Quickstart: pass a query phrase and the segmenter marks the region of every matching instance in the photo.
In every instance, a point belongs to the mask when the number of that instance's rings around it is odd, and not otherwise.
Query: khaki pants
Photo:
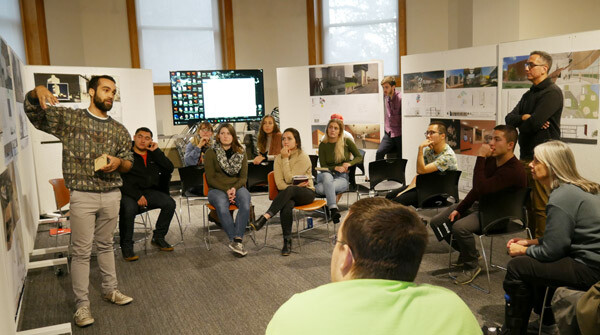
[[[530,201],[527,202],[528,218],[529,223],[528,224],[534,238],[538,238],[544,235],[546,223],[546,206],[548,201],[550,190],[544,185],[537,180],[533,179],[529,165],[530,161],[525,161],[521,161],[525,168],[527,175],[528,186],[530,189]]]
[[[92,243],[95,242],[97,249],[97,259],[102,277],[102,293],[105,294],[117,289],[117,282],[113,246],[113,233],[117,225],[121,195],[119,188],[110,191],[101,193],[76,191],[71,192],[70,208],[72,236],[72,261],[71,270],[73,290],[75,295],[76,308],[89,306],[89,283],[90,259],[92,248]]]

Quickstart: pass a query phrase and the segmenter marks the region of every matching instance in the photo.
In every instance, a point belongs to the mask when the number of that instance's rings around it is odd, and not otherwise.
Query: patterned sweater
[[[105,173],[101,171],[94,171],[94,160],[105,153],[109,155],[133,162],[133,158],[131,150],[131,137],[126,128],[121,124],[110,117],[103,119],[97,118],[85,109],[73,109],[64,107],[48,106],[45,110],[41,108],[37,99],[32,99],[30,91],[25,98],[25,113],[34,126],[38,129],[55,136],[62,142],[63,147],[62,164],[63,176],[66,186],[71,190],[91,192],[105,192],[122,186],[122,180],[117,170],[110,173]]]

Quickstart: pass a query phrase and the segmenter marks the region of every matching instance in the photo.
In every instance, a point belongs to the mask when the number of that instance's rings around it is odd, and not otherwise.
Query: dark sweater
[[[547,214],[546,227],[544,237],[539,239],[539,245],[528,247],[526,254],[542,262],[553,262],[565,257],[570,257],[596,270],[600,270],[600,195],[595,195],[586,192],[573,184],[563,184],[551,192],[546,209]]]
[[[519,129],[519,135],[520,157],[523,160],[532,160],[534,147],[549,140],[560,138],[560,121],[563,108],[563,95],[561,89],[552,82],[550,78],[547,78],[537,85],[533,85],[522,97],[517,105],[505,118],[506,124],[513,126]],[[523,114],[531,114],[530,118],[524,121],[522,119]],[[550,124],[549,128],[545,129],[541,129],[547,120]]]
[[[145,194],[145,191],[149,189],[162,191],[161,186],[162,177],[170,179],[170,176],[174,169],[172,162],[167,158],[161,150],[158,148],[153,151],[148,150],[146,164],[145,166],[143,157],[132,150],[134,161],[131,170],[121,175],[123,180],[123,185],[121,189],[122,194],[138,200]]]
[[[473,176],[473,186],[471,190],[463,200],[459,204],[456,209],[460,213],[462,217],[468,209],[472,206],[475,201],[479,201],[482,195],[493,193],[509,188],[517,189],[527,187],[527,181],[526,172],[520,161],[515,156],[500,166],[496,166],[496,159],[493,157],[477,157],[476,163]]]

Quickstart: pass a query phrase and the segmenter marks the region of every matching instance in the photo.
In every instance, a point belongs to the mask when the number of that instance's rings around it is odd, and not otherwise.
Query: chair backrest
[[[272,170],[268,175],[268,184],[269,196],[269,200],[273,201],[278,194],[278,191],[279,193],[275,180],[274,173]]]
[[[54,193],[56,206],[58,211],[59,211],[66,205],[70,203],[70,192],[66,187],[65,182],[63,178],[59,178],[55,179],[50,179],[49,182],[52,185]]]
[[[431,173],[417,175],[416,184],[418,208],[443,207],[459,200],[458,187],[461,171],[439,171]],[[448,201],[449,197],[454,197],[454,201]]]
[[[315,178],[316,180],[317,176],[317,173],[316,168],[318,163],[318,159],[319,159],[318,155],[309,155],[309,157],[311,161],[311,167],[312,165],[311,171],[314,179]]]
[[[178,168],[179,173],[182,186],[182,194],[192,189],[202,190],[203,184],[203,180],[204,168],[196,166],[190,166]]]
[[[529,196],[530,188],[525,188],[517,189],[509,188],[498,192],[482,195],[479,201],[479,216],[482,233],[486,235],[511,233],[517,231],[524,230],[527,226],[527,213],[525,204]]]
[[[380,160],[373,161],[369,163],[369,170],[370,190],[374,189],[376,185],[386,180],[391,181],[395,181],[404,185],[406,184],[405,175],[405,168],[407,163],[407,159],[393,159],[389,160],[384,159]]]
[[[268,183],[268,176],[269,172],[273,171],[274,163],[272,161],[262,164],[256,165],[249,161],[248,168],[247,187],[249,190],[254,187],[259,186],[266,186]]]

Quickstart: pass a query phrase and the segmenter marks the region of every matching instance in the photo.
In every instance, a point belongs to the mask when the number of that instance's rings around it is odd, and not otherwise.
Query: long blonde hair
[[[574,185],[591,194],[598,194],[600,191],[600,184],[588,180],[582,177],[577,170],[574,155],[569,146],[563,142],[557,140],[553,140],[540,144],[534,148],[534,155],[537,160],[543,163],[547,167],[551,180],[551,188],[554,189],[565,183]]]
[[[344,125],[342,120],[336,119],[330,119],[326,127],[325,136],[322,142],[329,143],[330,139],[328,133],[328,128],[331,123],[336,123],[339,127],[339,133],[335,143],[334,153],[335,163],[339,163],[344,161],[345,157],[344,151],[345,147],[344,129]]]

